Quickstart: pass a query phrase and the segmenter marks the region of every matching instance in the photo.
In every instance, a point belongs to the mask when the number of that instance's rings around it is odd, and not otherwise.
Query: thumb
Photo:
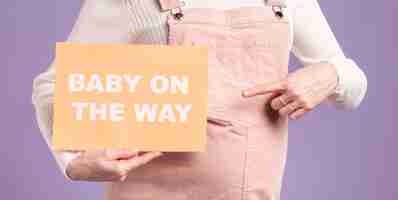
[[[156,158],[162,155],[164,153],[160,152],[148,152],[133,158],[129,160],[127,160],[121,163],[124,169],[128,169],[128,171],[129,171],[147,163]]]
[[[251,97],[259,95],[264,95],[268,93],[279,92],[286,90],[287,86],[285,78],[284,80],[278,81],[273,82],[264,84],[257,85],[253,87],[242,91],[242,96],[245,97]]]
[[[108,160],[115,160],[124,159],[128,159],[130,158],[138,155],[138,150],[119,149],[106,149],[104,155],[105,153],[105,158]]]

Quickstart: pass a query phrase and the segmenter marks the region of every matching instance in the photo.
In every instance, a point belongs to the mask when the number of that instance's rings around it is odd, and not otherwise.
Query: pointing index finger
[[[286,86],[285,81],[277,81],[275,82],[257,85],[251,88],[247,89],[242,92],[242,96],[245,97],[250,97],[267,94],[267,93],[280,92],[286,90]]]

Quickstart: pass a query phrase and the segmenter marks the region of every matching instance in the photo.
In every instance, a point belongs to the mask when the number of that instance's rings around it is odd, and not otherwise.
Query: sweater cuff
[[[335,89],[333,94],[329,96],[327,102],[333,105],[338,109],[345,110],[352,110],[358,107],[363,99],[365,95],[367,87],[367,81],[366,77],[364,73],[357,65],[352,59],[338,57],[328,60],[331,65],[335,67],[338,77],[338,83]]]
[[[67,180],[72,180],[67,173],[67,169],[70,163],[75,159],[80,156],[81,152],[69,152],[61,151],[63,152],[58,151],[54,151],[54,155],[55,154],[57,155],[55,157],[60,168],[61,169],[64,176]]]

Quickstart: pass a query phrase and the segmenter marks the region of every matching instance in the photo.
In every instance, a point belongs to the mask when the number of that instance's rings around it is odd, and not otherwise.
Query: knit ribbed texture
[[[123,0],[126,7],[129,18],[130,24],[130,29],[134,39],[133,39],[132,43],[160,44],[167,44],[167,27],[166,22],[167,16],[167,12],[159,12],[160,10],[159,4],[153,1],[149,0],[134,0],[134,2],[130,0]]]

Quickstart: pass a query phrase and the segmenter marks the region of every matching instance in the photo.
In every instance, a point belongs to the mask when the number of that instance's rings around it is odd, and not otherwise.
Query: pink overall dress
[[[208,138],[207,151],[203,153],[171,153],[166,152],[160,157],[132,171],[125,182],[118,182],[108,183],[106,194],[106,200],[275,200],[279,199],[287,149],[287,118],[279,116],[277,112],[272,110],[267,102],[271,95],[267,95],[251,98],[243,98],[241,94],[242,90],[254,85],[275,81],[285,77],[288,72],[288,65],[290,32],[288,18],[282,14],[284,5],[280,1],[269,2],[261,7],[243,7],[224,10],[220,10],[209,8],[191,8],[183,10],[179,0],[160,0],[162,10],[169,10],[170,14],[167,19],[169,39],[169,45],[207,45],[209,49],[209,106],[207,134]]]

